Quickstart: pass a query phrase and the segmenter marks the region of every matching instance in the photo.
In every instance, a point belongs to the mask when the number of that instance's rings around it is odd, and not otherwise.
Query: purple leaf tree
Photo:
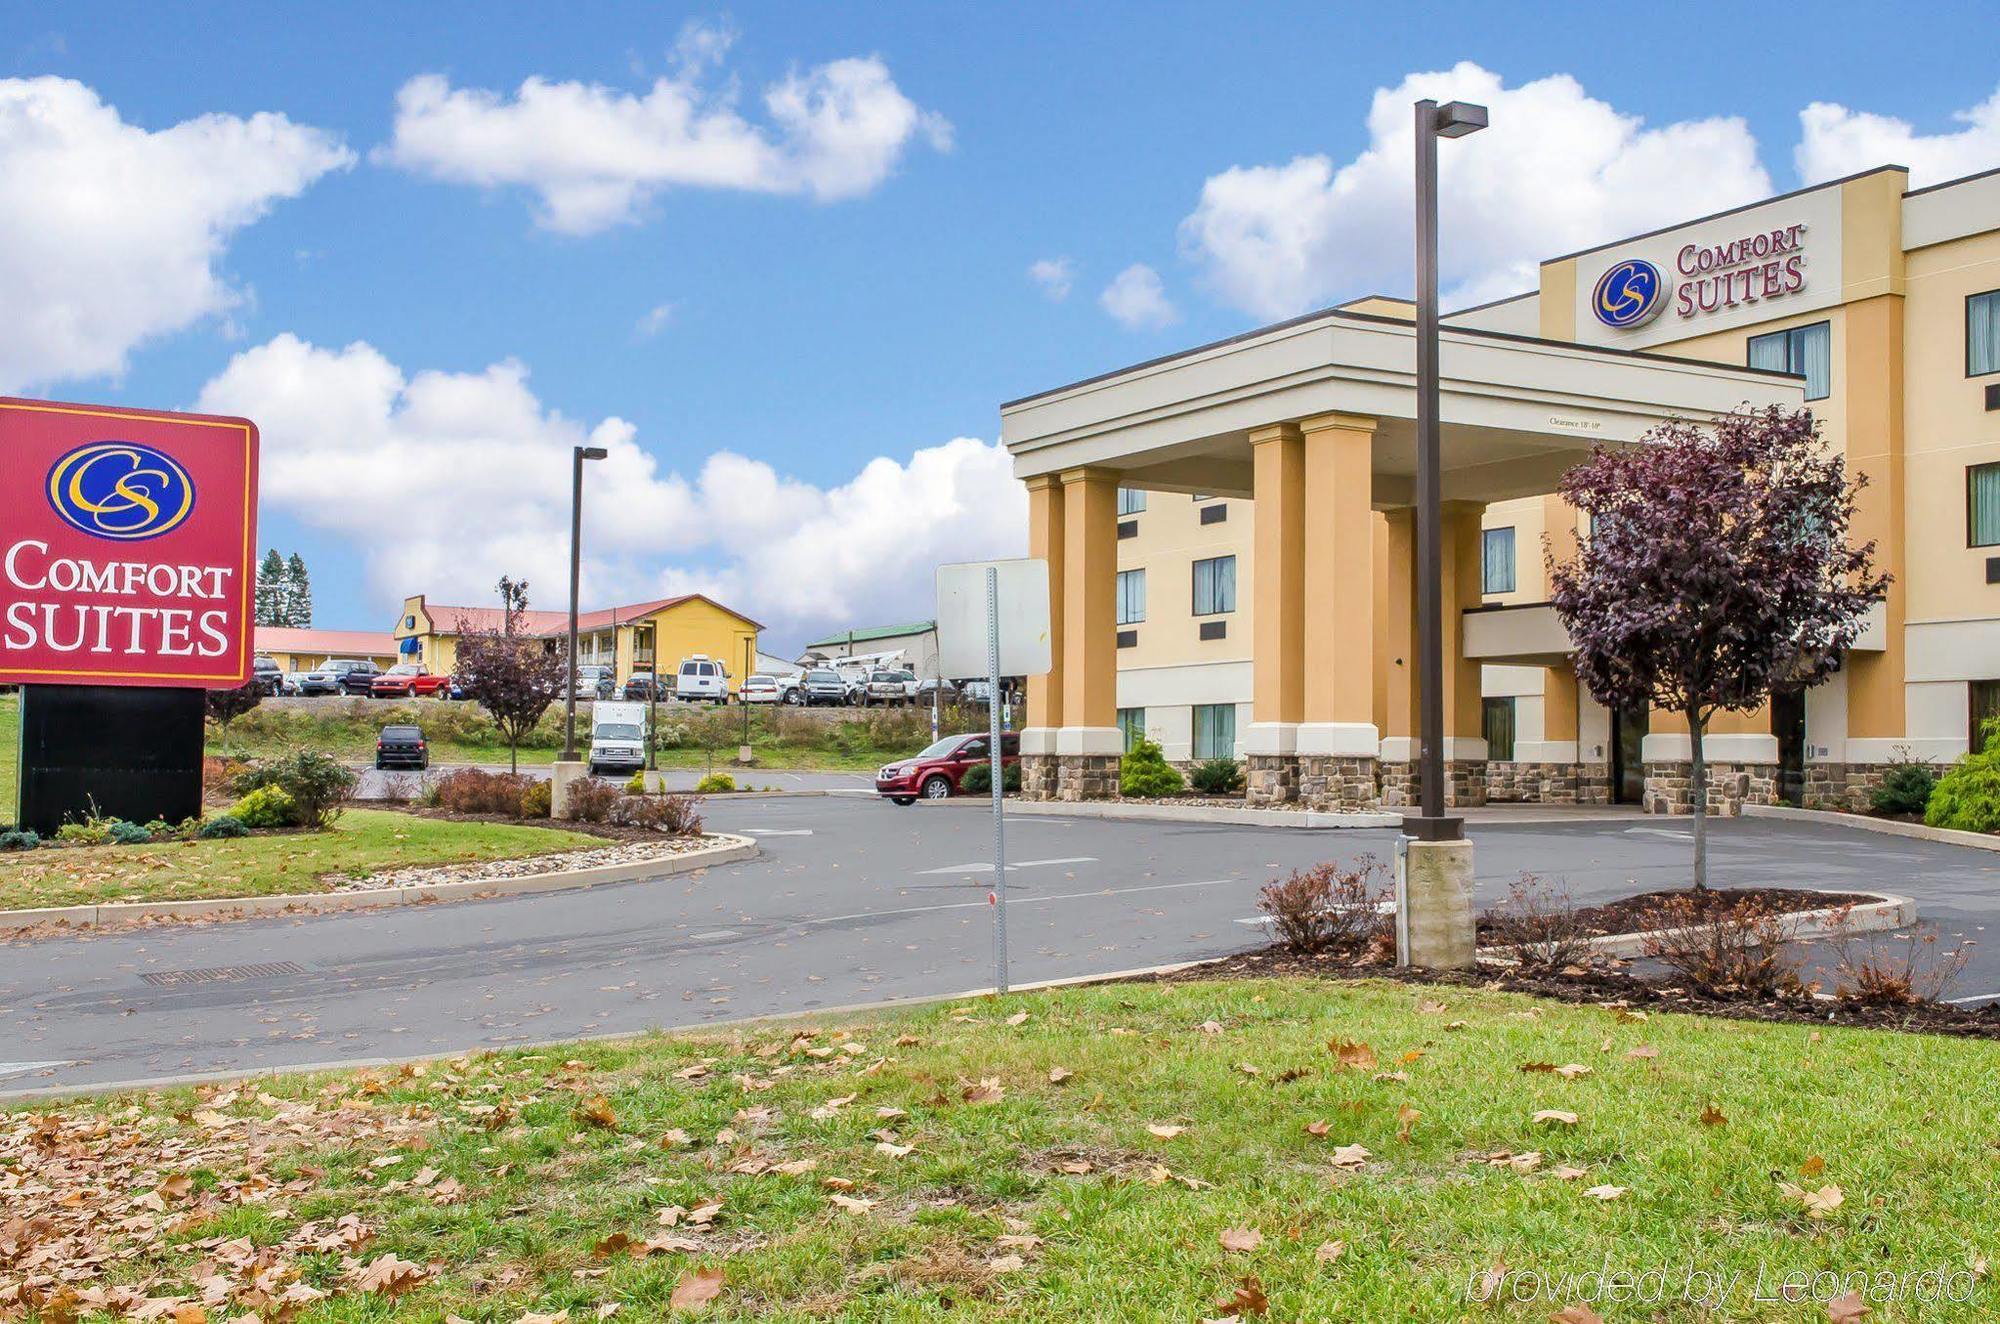
[[[1571,636],[1577,678],[1599,702],[1618,708],[1660,707],[1682,715],[1690,732],[1695,887],[1707,885],[1704,731],[1714,712],[1755,712],[1778,690],[1813,686],[1832,673],[1863,627],[1866,611],[1883,598],[1890,578],[1874,570],[1874,542],[1853,546],[1848,538],[1862,477],[1849,479],[1842,457],[1824,446],[1810,410],[1743,410],[1706,425],[1679,420],[1654,427],[1636,447],[1598,450],[1563,477],[1558,490],[1590,519],[1574,558],[1558,562],[1547,551],[1553,606]]]
[[[501,580],[506,605],[500,630],[474,629],[461,617],[455,674],[461,689],[488,712],[510,748],[510,771],[518,772],[519,741],[534,729],[547,708],[562,694],[567,674],[567,660],[550,639],[523,633],[520,618],[526,607],[525,584]]]

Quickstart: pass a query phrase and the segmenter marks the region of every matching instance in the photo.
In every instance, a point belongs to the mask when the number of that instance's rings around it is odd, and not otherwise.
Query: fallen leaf
[[[1373,1071],[1379,1064],[1374,1049],[1365,1043],[1340,1040],[1331,1040],[1328,1046],[1343,1068]]]
[[[1708,1104],[1703,1109],[1698,1119],[1702,1125],[1710,1127],[1722,1126],[1727,1124],[1727,1117],[1715,1104]]]
[[[1627,1051],[1626,1058],[1646,1060],[1657,1058],[1660,1050],[1655,1046],[1641,1044]]]
[[[997,1273],[1006,1273],[1020,1271],[1025,1265],[1025,1260],[1019,1254],[1007,1254],[987,1260],[987,1266],[990,1271]]]
[[[877,1201],[861,1197],[854,1197],[836,1193],[828,1197],[832,1203],[850,1214],[859,1215],[865,1214],[872,1210]]]
[[[997,1103],[1004,1096],[1004,1088],[997,1077],[983,1079],[961,1091],[961,1099],[968,1104],[984,1104]]]
[[[1223,1248],[1230,1251],[1243,1253],[1254,1252],[1263,1244],[1264,1238],[1260,1231],[1254,1228],[1226,1228],[1219,1235],[1219,1241]]]
[[[1605,1324],[1603,1317],[1589,1307],[1579,1303],[1572,1303],[1549,1316],[1553,1324]]]
[[[1554,1069],[1555,1073],[1566,1079],[1572,1079],[1592,1074],[1593,1070],[1590,1066],[1578,1063],[1568,1063]]]
[[[1006,1024],[1010,1026],[1019,1026],[1025,1023],[1029,1018],[1029,1013],[1024,1010],[1013,1014],[1006,1018]]]
[[[814,1120],[825,1121],[835,1117],[858,1096],[851,1094],[830,1099],[810,1111],[809,1116]]]
[[[1578,1115],[1572,1112],[1550,1109],[1544,1109],[1533,1114],[1531,1120],[1536,1123],[1553,1123],[1568,1126],[1574,1126],[1578,1124]]]
[[[1844,1202],[1844,1194],[1839,1186],[1830,1184],[1825,1185],[1816,1190],[1804,1188],[1791,1183],[1783,1183],[1780,1189],[1787,1197],[1800,1203],[1810,1219],[1819,1220],[1826,1218],[1838,1209]]]
[[[355,1286],[359,1291],[376,1293],[393,1298],[420,1287],[430,1274],[424,1266],[400,1258],[393,1253],[387,1253],[361,1267],[354,1277]]]
[[[1321,1120],[1307,1123],[1304,1128],[1305,1132],[1310,1135],[1323,1138],[1330,1133],[1332,1123]]]
[[[590,1124],[604,1129],[615,1129],[617,1122],[615,1113],[607,1098],[602,1094],[591,1096],[578,1106],[577,1112],[579,1117]]]
[[[1629,1188],[1607,1184],[1603,1184],[1585,1190],[1583,1194],[1595,1199],[1608,1202],[1620,1198]]]
[[[1066,1160],[1058,1164],[1059,1171],[1069,1175],[1084,1175],[1089,1173],[1093,1170],[1093,1166],[1088,1160]]]
[[[1344,1241],[1329,1241],[1321,1244],[1316,1250],[1314,1256],[1317,1263],[1331,1263],[1337,1261],[1344,1253],[1346,1248]]]
[[[710,1267],[688,1271],[681,1276],[670,1297],[669,1306],[670,1311],[703,1309],[719,1295],[723,1285],[724,1273],[722,1267]]]
[[[1051,1068],[1048,1074],[1048,1081],[1052,1084],[1061,1084],[1070,1079],[1073,1074],[1070,1070],[1061,1066],[1056,1066]]]
[[[1331,1162],[1337,1167],[1351,1169],[1360,1169],[1373,1154],[1366,1147],[1357,1143],[1336,1147]]]
[[[1801,1177],[1813,1178],[1822,1174],[1825,1169],[1825,1160],[1820,1156],[1816,1154],[1810,1156],[1801,1165],[1799,1170]]]
[[[1264,1315],[1268,1309],[1268,1299],[1257,1277],[1253,1275],[1244,1277],[1230,1296],[1217,1304],[1216,1308],[1223,1317],[1240,1317],[1246,1315]]]
[[[875,1147],[875,1152],[893,1159],[900,1159],[913,1152],[913,1146],[896,1144],[888,1141],[880,1141]]]
[[[1165,1124],[1148,1124],[1146,1130],[1156,1138],[1165,1139],[1172,1139],[1181,1135],[1187,1129],[1181,1125]]]
[[[1568,1181],[1578,1180],[1587,1175],[1587,1169],[1575,1167],[1570,1165],[1560,1165],[1550,1171],[1550,1175],[1559,1180]]]
[[[1397,1118],[1398,1122],[1397,1137],[1398,1141],[1408,1143],[1411,1139],[1414,1126],[1421,1116],[1420,1112],[1407,1103],[1403,1103],[1398,1111]]]

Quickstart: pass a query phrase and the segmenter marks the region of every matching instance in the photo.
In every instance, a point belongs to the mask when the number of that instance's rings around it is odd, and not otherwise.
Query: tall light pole
[[[562,757],[564,762],[576,762],[575,722],[578,636],[578,604],[580,573],[580,543],[584,461],[607,459],[608,452],[605,448],[578,446],[573,448],[573,485],[569,596],[565,709],[565,743]]]
[[[1437,139],[1464,137],[1488,125],[1486,107],[1457,101],[1441,105],[1427,98],[1415,104],[1417,443],[1417,561],[1419,656],[1420,813],[1404,820],[1404,833],[1421,841],[1454,841],[1462,838],[1462,817],[1445,815],[1441,561],[1441,502],[1439,440],[1439,363],[1437,166]]]

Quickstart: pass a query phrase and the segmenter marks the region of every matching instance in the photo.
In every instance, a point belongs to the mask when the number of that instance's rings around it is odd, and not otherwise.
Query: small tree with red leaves
[[[1591,518],[1573,559],[1557,562],[1548,552],[1552,604],[1570,635],[1578,679],[1598,701],[1610,706],[1666,708],[1684,717],[1690,734],[1695,886],[1705,888],[1707,783],[1702,736],[1714,712],[1755,712],[1780,688],[1810,687],[1834,672],[1890,581],[1873,567],[1874,542],[1853,546],[1848,539],[1862,478],[1849,478],[1842,458],[1825,447],[1811,413],[1774,407],[1736,412],[1704,426],[1680,419],[1654,428],[1635,447],[1597,450],[1561,480],[1560,493]]]
[[[525,583],[518,594],[507,593],[501,630],[472,629],[461,619],[455,675],[460,687],[490,714],[510,748],[510,770],[518,772],[518,744],[536,725],[551,703],[562,694],[566,675],[566,660],[548,638],[520,633],[520,615],[526,608]]]

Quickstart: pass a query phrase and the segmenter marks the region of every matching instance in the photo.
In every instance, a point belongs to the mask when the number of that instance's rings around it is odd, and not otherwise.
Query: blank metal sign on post
[[[986,574],[989,567],[997,572],[1000,672],[1001,676],[1035,676],[1047,674],[1052,667],[1048,565],[1038,558],[943,564],[937,570],[937,630],[940,674],[953,680],[986,676],[988,672],[988,614]]]

